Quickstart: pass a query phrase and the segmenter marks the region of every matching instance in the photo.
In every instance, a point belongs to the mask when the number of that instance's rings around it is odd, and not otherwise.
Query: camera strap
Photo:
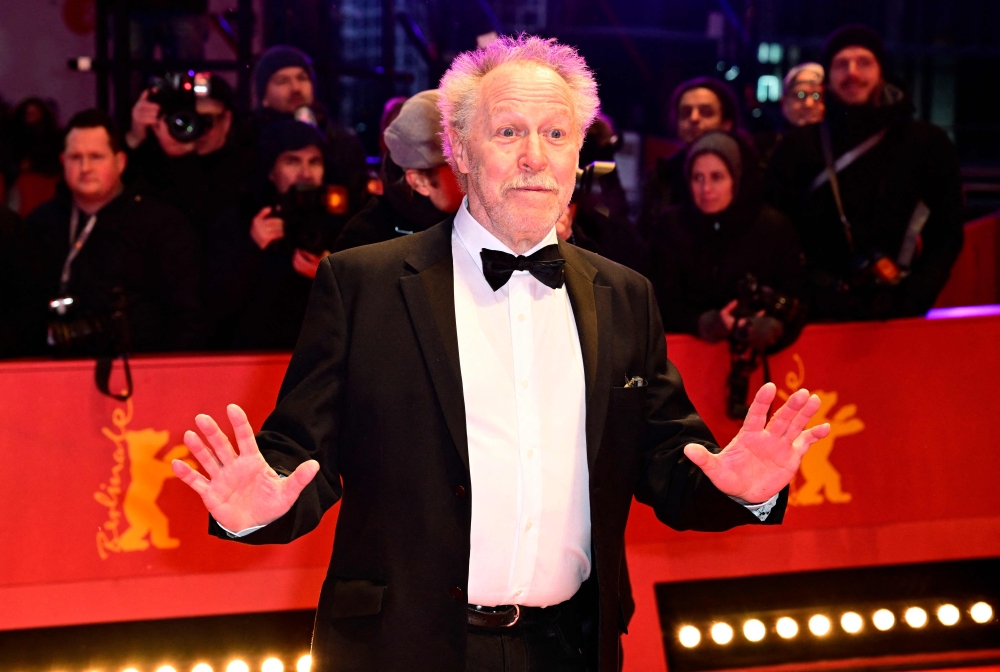
[[[72,263],[79,254],[89,237],[97,221],[97,214],[91,214],[83,230],[77,236],[77,231],[79,227],[80,213],[79,209],[74,205],[71,214],[69,230],[69,252],[63,266],[60,278],[60,294],[65,294],[68,288],[72,270]]]
[[[821,143],[826,167],[826,174],[829,181],[844,233],[852,253],[856,252],[851,225],[846,216],[842,201],[837,174],[837,168],[833,156],[829,127],[825,122],[820,124]]]

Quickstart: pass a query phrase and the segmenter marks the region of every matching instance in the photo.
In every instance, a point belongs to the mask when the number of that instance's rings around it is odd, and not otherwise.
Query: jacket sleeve
[[[319,461],[320,470],[311,483],[304,489],[293,507],[281,518],[237,540],[249,544],[287,543],[315,529],[324,513],[341,498],[342,486],[338,463],[338,438],[340,427],[340,405],[345,383],[345,367],[348,339],[346,314],[337,279],[327,257],[321,263],[314,283],[302,329],[279,392],[277,406],[264,423],[256,438],[264,459],[280,474],[289,474],[300,464],[310,459]],[[225,540],[230,537],[211,519],[209,532]]]
[[[934,128],[928,137],[924,168],[922,172],[921,197],[931,212],[921,235],[923,248],[912,267],[910,275],[900,287],[895,302],[895,317],[923,315],[932,307],[948,279],[952,268],[962,248],[964,232],[961,218],[962,202],[960,168],[955,148],[944,132]]]
[[[642,466],[635,494],[637,500],[652,507],[660,521],[677,530],[721,531],[745,524],[762,524],[752,512],[716,488],[700,469],[684,456],[682,448],[689,443],[700,443],[716,454],[720,448],[688,398],[678,371],[666,357],[666,343],[659,313],[650,287],[648,304],[649,328],[646,362],[648,388],[646,399],[646,433]],[[786,487],[763,524],[778,524],[782,520],[788,492]]]

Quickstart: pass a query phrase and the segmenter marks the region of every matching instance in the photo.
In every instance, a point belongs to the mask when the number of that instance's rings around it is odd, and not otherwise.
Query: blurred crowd
[[[139,94],[127,129],[119,129],[107,114],[93,109],[74,114],[62,128],[51,104],[33,97],[4,112],[0,134],[0,229],[0,356],[84,356],[112,352],[292,349],[319,263],[328,253],[418,233],[459,210],[464,194],[442,152],[436,89],[389,101],[383,112],[380,162],[370,165],[355,133],[336,120],[315,98],[316,77],[309,56],[290,46],[274,46],[259,57],[254,72],[255,108],[241,119],[227,80],[207,73],[164,79]],[[885,53],[880,37],[864,26],[846,26],[828,37],[820,63],[799,63],[784,77],[782,129],[753,136],[742,128],[738,99],[723,81],[704,76],[678,85],[669,105],[678,151],[660,158],[643,178],[641,207],[631,209],[617,171],[607,166],[623,144],[612,119],[601,115],[588,132],[581,153],[579,187],[556,229],[560,238],[646,274],[655,288],[666,330],[731,344],[735,370],[791,343],[807,322],[884,319],[923,315],[934,303],[962,246],[961,189],[956,151],[944,131],[913,118],[912,102],[884,73]]]

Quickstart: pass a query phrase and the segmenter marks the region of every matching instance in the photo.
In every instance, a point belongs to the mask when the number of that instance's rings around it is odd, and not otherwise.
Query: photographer
[[[295,345],[312,283],[321,260],[329,251],[339,231],[339,219],[327,212],[324,182],[324,137],[316,127],[291,119],[275,121],[261,136],[259,187],[239,205],[227,209],[209,231],[206,299],[215,322],[210,346],[218,348],[253,349],[291,349]]]
[[[654,286],[667,332],[692,334],[711,343],[728,339],[736,349],[757,354],[772,351],[792,342],[800,329],[803,310],[781,310],[772,305],[750,307],[739,295],[776,294],[790,306],[801,295],[804,279],[804,264],[796,231],[788,219],[762,202],[760,191],[744,181],[740,145],[729,134],[714,132],[702,136],[687,152],[685,167],[692,203],[668,210],[652,229],[651,248]],[[747,276],[753,276],[757,286],[748,286]]]
[[[125,188],[121,180],[127,161],[118,131],[107,113],[91,109],[77,114],[68,123],[62,159],[65,184],[55,198],[38,207],[27,220],[31,251],[37,258],[35,285],[38,306],[61,302],[59,311],[49,310],[46,323],[33,325],[32,352],[44,351],[47,340],[64,354],[93,355],[111,348],[128,350],[129,340],[134,351],[161,351],[195,349],[202,346],[201,308],[198,294],[200,250],[193,227],[178,210]],[[53,339],[53,323],[78,327],[72,334]],[[124,310],[128,325],[111,319]]]
[[[253,78],[258,104],[242,131],[241,138],[246,147],[253,149],[257,147],[264,129],[277,120],[294,118],[314,125],[324,134],[327,151],[327,162],[324,183],[346,187],[348,195],[345,220],[358,213],[368,200],[368,171],[364,150],[355,132],[330,116],[324,106],[315,99],[316,77],[310,57],[295,47],[275,44],[261,55],[254,69]]]
[[[223,78],[213,74],[207,80],[207,92],[184,91],[183,84],[191,81],[185,78],[179,91],[174,88],[169,77],[158,82],[158,87],[144,90],[132,110],[132,125],[126,136],[129,153],[129,166],[125,179],[141,193],[154,196],[175,206],[187,215],[203,238],[209,225],[228,207],[235,204],[248,179],[252,165],[252,154],[229,140],[235,114],[235,98],[232,88]],[[168,122],[177,112],[199,117],[193,126],[172,127]]]
[[[403,104],[397,116],[388,126],[383,136],[387,149],[383,162],[382,175],[385,193],[371,199],[362,211],[349,221],[335,243],[334,251],[380,242],[426,229],[455,213],[461,204],[464,195],[451,168],[447,163],[442,152],[441,131],[441,116],[437,106],[439,95],[437,89],[417,93]]]
[[[827,81],[825,122],[789,130],[770,163],[771,202],[792,218],[800,233],[809,265],[810,319],[836,321],[880,319],[923,315],[932,307],[963,245],[961,181],[956,149],[943,130],[912,118],[913,104],[903,91],[886,81],[883,70],[885,55],[880,37],[865,26],[847,26],[829,36],[823,53]]]

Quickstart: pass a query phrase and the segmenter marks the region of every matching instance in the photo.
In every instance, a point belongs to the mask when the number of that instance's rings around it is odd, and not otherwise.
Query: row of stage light
[[[285,672],[285,665],[279,658],[270,657],[260,662],[260,672]],[[219,672],[251,672],[251,666],[244,660],[237,658],[228,662],[223,668],[219,668]],[[312,663],[311,656],[307,654],[299,657],[296,661],[294,667],[295,672],[310,672]],[[184,668],[180,669],[172,665],[166,664],[148,668],[151,672],[186,672]],[[190,672],[217,672],[208,662],[200,662],[191,667]],[[141,672],[139,668],[133,666],[124,668],[121,672]],[[87,672],[104,672],[101,670],[90,670]]]
[[[807,625],[809,632],[817,638],[825,638],[834,632],[832,619],[825,614],[817,613],[808,618]],[[711,640],[719,645],[727,645],[734,641],[735,635],[733,627],[725,621],[716,621],[707,627]],[[916,630],[926,627],[930,619],[926,610],[918,605],[902,609],[902,619],[907,625]],[[775,619],[773,631],[783,640],[792,640],[799,634],[800,628],[798,621],[787,615]],[[840,622],[841,630],[850,635],[858,635],[864,631],[866,621],[862,615],[852,610],[841,614]],[[743,623],[743,635],[748,642],[755,643],[763,641],[769,631],[763,620],[751,618]],[[895,627],[897,620],[896,614],[889,609],[882,608],[872,612],[871,621],[875,629],[882,632],[890,631]],[[677,634],[681,645],[689,649],[697,647],[703,640],[701,629],[691,624],[680,627]],[[987,602],[977,602],[968,609],[968,617],[977,624],[989,624],[994,618],[994,609]],[[937,619],[943,625],[949,627],[959,624],[962,619],[961,609],[952,604],[942,604],[936,610]]]

